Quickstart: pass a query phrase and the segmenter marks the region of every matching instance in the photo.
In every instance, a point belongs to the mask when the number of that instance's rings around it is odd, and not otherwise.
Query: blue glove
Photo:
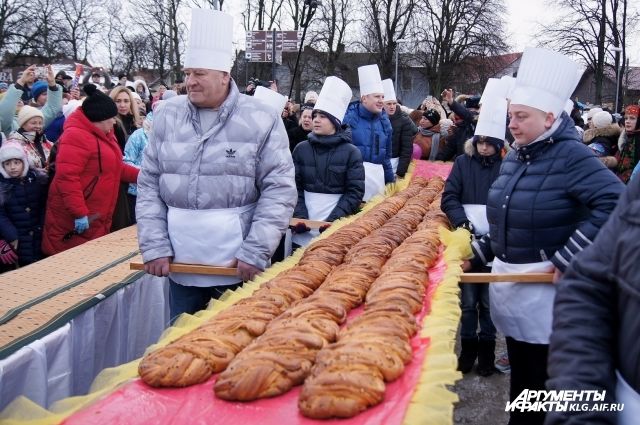
[[[85,231],[89,228],[89,221],[87,216],[86,216],[76,219],[75,220],[75,231],[79,234],[83,233]]]

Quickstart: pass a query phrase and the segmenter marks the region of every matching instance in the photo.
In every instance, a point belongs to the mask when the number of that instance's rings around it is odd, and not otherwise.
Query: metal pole
[[[272,28],[272,81],[276,82],[276,30]]]
[[[395,66],[395,89],[397,93],[398,91],[398,57],[399,47],[399,43],[396,43]]]
[[[616,82],[616,94],[615,113],[618,113],[619,109],[619,95],[620,75],[620,64],[619,53],[617,52],[618,59],[617,61]]]
[[[310,22],[316,10],[317,4],[313,4],[309,3],[308,14],[305,15],[305,9],[307,4],[306,0],[302,12],[302,20],[301,25],[303,28],[303,32],[299,47],[295,65],[293,75],[291,79],[290,84],[289,98],[291,99],[298,68],[301,54],[303,47],[307,29]]]
[[[622,52],[622,48],[618,47],[619,46],[614,46],[611,50],[615,51],[616,57],[615,55],[616,65],[616,85],[615,108],[614,106],[615,113],[618,113],[619,101],[619,95],[620,73],[620,53]]]

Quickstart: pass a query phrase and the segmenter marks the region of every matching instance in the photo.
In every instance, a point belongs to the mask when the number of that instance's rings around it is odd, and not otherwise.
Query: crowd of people
[[[220,11],[201,10],[193,14],[189,47],[185,55],[185,93],[163,88],[153,95],[143,79],[130,84],[123,74],[114,85],[106,73],[95,70],[81,81],[48,68],[45,80],[35,80],[35,66],[27,68],[0,100],[0,124],[3,135],[0,150],[0,259],[7,269],[31,263],[135,223],[146,272],[169,277],[171,318],[205,308],[208,302],[268,268],[279,245],[304,246],[325,227],[313,231],[302,222],[289,229],[290,218],[330,222],[357,212],[363,203],[384,192],[385,186],[405,176],[412,159],[453,162],[441,203],[453,227],[470,231],[474,256],[463,263],[464,271],[503,273],[553,272],[555,285],[504,283],[493,285],[461,284],[461,348],[457,369],[468,374],[478,360],[477,373],[484,377],[495,373],[495,343],[497,331],[505,336],[511,370],[510,400],[525,390],[610,388],[614,375],[630,389],[625,397],[636,398],[640,382],[637,365],[614,346],[623,342],[638,359],[638,343],[632,338],[582,348],[567,345],[571,335],[584,335],[588,319],[573,321],[564,313],[584,317],[580,302],[599,307],[599,319],[616,335],[616,313],[637,331],[638,321],[615,305],[620,290],[631,296],[620,303],[638,306],[638,290],[615,279],[617,261],[627,277],[638,267],[630,259],[614,257],[619,248],[612,233],[598,238],[599,231],[613,215],[610,232],[628,231],[624,253],[637,248],[637,178],[640,168],[640,106],[628,105],[619,121],[608,111],[592,107],[584,124],[577,103],[569,100],[575,87],[576,63],[560,54],[542,49],[526,49],[517,78],[490,79],[481,95],[458,95],[448,88],[437,97],[429,96],[413,111],[402,104],[390,79],[382,80],[377,64],[358,68],[360,98],[352,102],[353,88],[336,76],[327,76],[320,93],[308,92],[299,106],[277,92],[277,84],[252,81],[242,94],[231,75],[233,19]],[[171,262],[237,267],[238,276],[206,276],[170,272]],[[585,377],[590,372],[576,365],[577,359],[606,359],[596,382]],[[510,424],[544,422],[544,412],[512,412]],[[546,417],[554,424],[567,420],[560,414]],[[598,281],[590,286],[584,284],[585,278]],[[625,192],[627,182],[636,189]]]
[[[161,102],[179,94],[162,84],[152,96],[144,79],[130,81],[122,74],[117,84],[112,83],[107,73],[97,69],[88,73],[84,79],[70,76],[64,70],[54,74],[51,66],[44,67],[44,77],[39,77],[43,68],[33,65],[26,68],[14,83],[6,87],[0,100],[0,114],[2,173],[0,180],[0,271],[8,271],[34,262],[135,223],[135,201],[137,176],[153,118],[153,109]],[[184,92],[182,85],[174,87]]]

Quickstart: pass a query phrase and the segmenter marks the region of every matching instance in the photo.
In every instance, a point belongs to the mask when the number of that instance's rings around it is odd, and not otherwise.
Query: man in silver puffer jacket
[[[139,244],[147,272],[157,276],[168,276],[170,262],[202,264],[239,268],[237,277],[208,276],[172,273],[170,277],[171,290],[170,305],[172,318],[183,312],[194,312],[204,308],[211,298],[216,298],[226,289],[237,287],[239,280],[248,280],[268,266],[271,257],[287,227],[297,200],[293,163],[289,151],[287,135],[279,113],[259,100],[239,93],[224,64],[218,65],[215,58],[190,57],[188,51],[185,66],[187,96],[177,96],[158,105],[154,113],[154,124],[145,153],[138,181],[137,211]],[[221,12],[199,10],[193,19],[230,19]],[[204,22],[205,30],[220,28],[220,23]],[[199,23],[194,20],[191,31],[198,31]],[[208,43],[211,37],[202,37]]]

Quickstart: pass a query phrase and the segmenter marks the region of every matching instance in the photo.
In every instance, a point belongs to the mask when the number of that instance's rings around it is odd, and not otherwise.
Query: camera
[[[256,87],[261,86],[267,88],[271,87],[272,82],[268,81],[264,81],[257,78],[252,78],[248,80],[248,85],[250,84],[254,86],[255,87],[246,93],[246,94],[251,95],[253,95]]]
[[[47,74],[47,67],[45,66],[37,66],[35,69],[35,77],[41,79],[46,78]]]

